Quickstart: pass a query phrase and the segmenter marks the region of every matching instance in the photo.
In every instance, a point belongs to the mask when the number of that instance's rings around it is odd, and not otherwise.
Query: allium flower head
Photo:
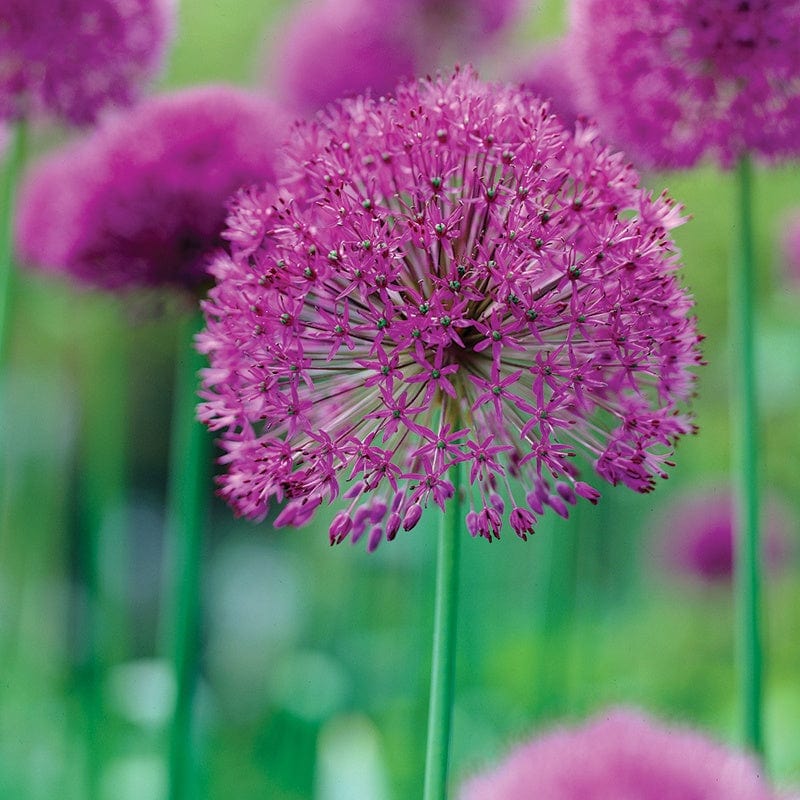
[[[32,169],[21,190],[17,226],[18,250],[25,261],[64,273],[101,288],[174,286],[195,291],[209,280],[206,270],[207,253],[221,245],[228,197],[241,187],[274,179],[276,149],[287,131],[281,114],[271,103],[247,91],[225,86],[206,86],[154,97],[98,128],[88,138],[48,155]]]
[[[305,0],[296,6],[271,50],[268,74],[283,99],[303,113],[309,114],[340,98],[355,96],[369,90],[375,96],[390,92],[402,78],[425,73],[458,59],[472,59],[515,19],[519,4],[518,0]]]
[[[44,113],[78,125],[93,122],[106,106],[128,105],[137,98],[142,84],[160,68],[174,26],[175,0],[0,0],[0,118],[16,119]]]
[[[733,575],[735,546],[734,537],[733,499],[729,491],[709,489],[676,499],[663,516],[657,532],[657,541],[664,561],[676,571],[706,582],[730,581]],[[774,571],[784,564],[791,551],[789,513],[777,499],[772,496],[766,506],[765,532],[763,551],[767,566]]]
[[[416,68],[415,42],[403,13],[405,5],[383,0],[306,0],[294,10],[272,51],[270,71],[284,100],[304,113],[313,113],[335,99],[359,94],[368,88],[378,95],[390,91],[401,78],[411,76]]]
[[[800,4],[795,0],[640,0],[622,3],[611,0],[573,0],[572,8],[575,60],[586,92],[585,105],[593,110],[604,134],[645,163],[656,167],[690,167],[707,154],[729,167],[743,152],[750,151],[769,157],[793,157],[800,151]]]
[[[761,777],[757,763],[750,757],[715,742],[688,728],[665,725],[639,712],[623,709],[611,709],[577,728],[556,729],[520,746],[499,766],[466,782],[459,796],[460,800],[690,800],[777,800],[777,796]]]
[[[570,42],[566,38],[540,46],[533,58],[523,70],[517,70],[521,82],[526,89],[539,96],[548,99],[551,108],[566,125],[573,125],[580,113],[577,102],[579,92],[570,67],[572,58]]]
[[[471,534],[498,538],[504,519],[524,539],[546,505],[563,516],[578,494],[594,502],[599,492],[579,479],[574,462],[577,452],[592,460],[600,477],[646,493],[665,470],[675,438],[692,427],[675,406],[693,391],[689,367],[698,360],[690,300],[673,275],[677,262],[668,230],[682,222],[680,209],[664,196],[654,198],[637,186],[637,176],[621,156],[604,148],[590,128],[569,135],[541,101],[513,87],[483,84],[471,71],[400,86],[394,99],[346,101],[293,132],[288,171],[277,199],[248,200],[244,218],[263,211],[249,238],[237,216],[233,255],[220,255],[213,267],[218,282],[205,306],[208,327],[199,342],[211,359],[201,417],[214,429],[226,429],[222,495],[244,516],[263,518],[271,501],[289,499],[277,522],[302,524],[320,503],[343,493],[349,504],[331,526],[332,542],[369,532],[371,544],[414,526],[428,503],[443,507],[454,491],[447,474],[455,464],[463,464],[469,477],[467,526]]]

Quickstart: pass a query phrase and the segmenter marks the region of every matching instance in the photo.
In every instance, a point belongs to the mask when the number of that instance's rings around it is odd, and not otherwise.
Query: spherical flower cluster
[[[800,289],[800,212],[796,211],[784,222],[782,242],[782,254],[785,274],[789,283],[795,287]]]
[[[87,283],[106,289],[170,286],[196,291],[210,281],[206,269],[207,254],[221,245],[228,197],[242,186],[274,179],[276,151],[288,128],[276,106],[257,95],[227,86],[206,86],[154,97],[99,127],[88,138],[48,155],[32,169],[21,189],[17,221],[17,247],[24,261],[71,275]]]
[[[518,70],[520,80],[524,88],[539,96],[548,100],[551,108],[565,124],[572,126],[580,114],[577,103],[578,89],[570,68],[571,54],[571,46],[568,39],[562,39],[540,47],[524,70]]]
[[[505,520],[524,539],[546,506],[565,516],[578,495],[596,502],[599,492],[577,477],[576,453],[589,457],[601,477],[646,493],[666,470],[675,439],[693,427],[677,406],[693,392],[690,368],[699,360],[691,300],[673,275],[678,263],[668,231],[682,222],[680,208],[637,187],[638,177],[621,156],[604,148],[591,128],[568,133],[545,104],[516,88],[482,83],[470,70],[400,86],[393,99],[358,99],[333,106],[314,122],[298,124],[278,197],[250,194],[239,203],[229,235],[237,246],[212,265],[218,282],[204,306],[208,328],[198,341],[211,360],[200,417],[214,429],[222,429],[228,473],[221,480],[221,493],[243,516],[262,518],[273,501],[289,500],[276,523],[303,524],[321,503],[343,494],[348,504],[330,526],[332,543],[369,532],[370,546],[415,526],[429,501],[443,507],[455,491],[447,475],[460,463],[469,475],[467,529],[489,540],[498,537]]]
[[[572,19],[575,65],[586,93],[583,104],[595,114],[604,134],[638,158],[644,166],[685,168],[709,154],[728,167],[748,150],[771,158],[795,156],[800,150],[800,6],[799,0],[638,0],[621,4],[613,0],[572,0]]]
[[[369,90],[376,96],[392,91],[400,79],[427,72],[456,58],[474,59],[477,53],[516,18],[518,0],[342,0],[306,0],[295,8],[271,51],[267,79],[274,85],[284,101],[306,114],[313,113],[336,99],[353,96]]]
[[[174,26],[175,0],[0,0],[0,119],[17,119],[45,113],[77,125],[93,122],[104,108],[111,105],[127,105],[137,99],[142,83],[154,75],[160,67]]]
[[[733,498],[728,490],[707,489],[675,499],[670,505],[668,513],[664,513],[657,530],[656,540],[662,561],[678,573],[707,582],[730,581],[733,575],[735,546],[734,539]],[[785,564],[790,552],[790,514],[776,498],[771,497],[766,507],[765,534],[762,550],[766,565],[774,572]]]
[[[460,800],[652,800],[777,800],[777,795],[760,776],[758,764],[750,757],[715,742],[688,728],[668,726],[637,711],[613,708],[577,728],[556,729],[518,747],[497,767],[468,781],[459,795]]]
[[[336,98],[355,95],[369,87],[378,95],[393,89],[399,78],[410,76],[416,71],[414,43],[407,33],[409,27],[400,24],[401,15],[395,4],[360,0],[308,0],[295,8],[272,52],[270,73],[283,99],[304,113],[313,113]]]

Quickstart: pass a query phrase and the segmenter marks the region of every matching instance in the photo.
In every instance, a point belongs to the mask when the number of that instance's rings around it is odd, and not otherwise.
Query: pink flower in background
[[[571,70],[572,55],[569,41],[564,39],[540,46],[534,56],[524,68],[515,71],[524,88],[541,97],[549,100],[551,108],[567,126],[572,126],[581,113],[578,104],[578,88]]]
[[[77,125],[93,122],[105,107],[129,105],[137,98],[143,84],[160,69],[175,22],[175,0],[0,0],[0,118],[13,119],[46,114]]]
[[[270,77],[282,99],[303,113],[312,113],[337,98],[359,94],[369,87],[377,96],[392,89],[400,78],[412,76],[417,65],[413,34],[404,4],[383,0],[306,0],[297,5],[275,44],[271,56]]]
[[[754,759],[686,727],[667,725],[640,712],[624,709],[611,709],[578,727],[553,729],[516,748],[500,765],[469,780],[459,795],[460,800],[690,800],[777,800],[777,796],[762,778],[760,767]]]
[[[92,285],[107,289],[170,285],[195,291],[210,280],[205,269],[209,251],[221,245],[227,198],[241,186],[273,180],[276,147],[288,131],[281,112],[264,98],[244,90],[223,86],[206,86],[151,98],[131,111],[109,120],[85,139],[49,154],[33,167],[21,190],[17,226],[18,249],[24,261],[73,276]]]
[[[474,61],[517,16],[519,0],[375,0],[303,0],[292,11],[271,50],[267,79],[283,100],[305,114],[309,114],[342,97],[351,97],[369,90],[376,97],[391,91],[400,80],[428,72],[454,60]]]
[[[662,558],[672,569],[707,582],[732,580],[734,551],[733,528],[733,499],[727,488],[693,493],[674,499],[670,504],[668,513],[664,513],[656,537]],[[783,566],[791,551],[790,533],[792,516],[774,497],[767,502],[765,518],[763,550],[766,566],[774,571]]]
[[[232,255],[220,254],[212,267],[218,282],[204,306],[208,326],[198,343],[210,357],[200,418],[222,432],[228,473],[220,478],[221,493],[241,515],[262,519],[272,502],[288,500],[276,524],[304,524],[320,504],[342,495],[349,503],[330,526],[332,543],[369,532],[370,547],[416,525],[429,502],[443,507],[454,492],[448,476],[452,465],[463,463],[469,476],[467,527],[474,536],[498,537],[505,520],[524,539],[546,506],[564,516],[578,494],[594,502],[600,493],[577,478],[576,453],[590,459],[601,477],[645,493],[665,473],[675,439],[693,428],[677,406],[694,391],[690,368],[699,361],[691,300],[673,275],[679,263],[668,231],[683,221],[679,207],[638,187],[638,177],[622,156],[604,148],[590,128],[569,134],[536,98],[510,86],[484,84],[468,71],[400,86],[391,100],[358,99],[341,103],[294,131],[278,198],[247,192],[232,213]]]
[[[785,274],[789,282],[796,288],[800,288],[800,212],[795,211],[785,221],[783,226],[782,247],[782,252]]]
[[[793,157],[800,149],[800,0],[749,0],[637,0],[623,4],[614,0],[572,0],[572,21],[575,63],[585,95],[582,102],[596,117],[603,133],[647,166],[687,168],[709,155],[728,167],[746,150],[771,158]]]

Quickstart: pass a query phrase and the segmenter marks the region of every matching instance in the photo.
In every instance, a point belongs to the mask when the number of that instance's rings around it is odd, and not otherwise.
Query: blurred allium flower
[[[794,286],[800,287],[800,212],[796,211],[784,223],[782,242],[782,253],[786,276]]]
[[[682,222],[680,208],[637,187],[638,177],[621,156],[604,148],[590,128],[570,135],[539,100],[512,87],[484,84],[471,71],[400,86],[394,100],[346,100],[293,132],[288,176],[277,199],[251,194],[241,200],[229,235],[236,247],[212,266],[218,282],[205,306],[208,328],[199,341],[211,359],[201,416],[213,429],[225,429],[222,494],[243,516],[263,518],[272,500],[290,500],[276,522],[302,525],[320,504],[343,492],[349,503],[330,528],[332,543],[369,532],[370,547],[414,526],[430,500],[443,507],[454,491],[447,474],[454,464],[465,463],[469,476],[467,527],[473,535],[498,538],[506,513],[512,529],[524,539],[547,504],[562,516],[578,494],[594,502],[600,494],[578,478],[573,457],[579,452],[593,460],[600,477],[645,493],[665,471],[675,439],[693,427],[675,406],[692,393],[697,337],[689,298],[673,275],[678,263],[668,231]]]
[[[585,105],[595,113],[603,133],[646,164],[658,167],[690,167],[706,154],[729,166],[746,150],[770,157],[794,156],[800,149],[800,2],[796,0],[637,0],[623,4],[614,0],[573,0],[572,8],[575,60],[586,92]]]
[[[175,0],[0,0],[0,118],[14,119],[45,113],[78,125],[93,122],[104,108],[111,105],[129,105],[138,95],[141,84],[160,68],[174,26]]]
[[[336,98],[358,94],[368,87],[377,95],[393,89],[399,78],[413,75],[416,66],[414,42],[408,33],[408,22],[403,16],[404,5],[382,0],[307,0],[297,6],[272,51],[270,72],[283,99],[304,113],[314,112]]]
[[[21,191],[17,227],[18,250],[25,261],[65,273],[105,289],[173,285],[195,291],[210,280],[206,271],[207,253],[222,244],[226,199],[242,186],[274,179],[275,150],[287,131],[280,113],[272,104],[257,95],[227,86],[206,86],[154,97],[97,129],[88,138],[48,155],[31,170]]]
[[[355,96],[369,89],[375,97],[393,90],[401,79],[426,72],[458,58],[472,60],[505,27],[516,17],[519,0],[304,0],[294,10],[271,51],[268,74],[283,99],[303,113],[312,113],[338,98]]]
[[[580,113],[577,103],[578,88],[572,74],[571,67],[572,56],[570,51],[571,47],[567,38],[540,46],[534,57],[523,70],[516,70],[524,88],[541,97],[549,100],[551,108],[567,126],[572,126]]]
[[[613,708],[578,728],[553,730],[515,749],[502,764],[466,783],[458,797],[463,800],[688,800],[775,800],[777,796],[761,777],[759,766],[752,758],[711,740],[688,728],[666,725],[639,712]]]
[[[734,546],[733,531],[733,499],[728,489],[695,493],[673,500],[658,527],[657,542],[664,559],[673,569],[704,581],[729,581],[733,575]],[[763,551],[767,566],[774,570],[782,565],[791,551],[789,533],[791,515],[777,499],[771,498],[767,504],[764,531]]]

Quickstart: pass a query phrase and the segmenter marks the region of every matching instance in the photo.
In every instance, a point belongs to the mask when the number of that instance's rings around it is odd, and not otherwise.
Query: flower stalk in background
[[[579,727],[559,728],[545,733],[519,746],[497,766],[466,781],[459,795],[460,800],[605,800],[611,798],[635,798],[639,800],[683,800],[691,797],[706,800],[777,800],[778,794],[762,779],[760,767],[751,757],[710,739],[701,733],[685,727],[665,724],[635,710],[612,709],[598,715]]]
[[[603,133],[649,168],[690,168],[707,157],[727,168],[737,168],[737,257],[731,276],[729,313],[734,377],[731,387],[731,410],[733,466],[740,543],[737,571],[742,707],[747,741],[757,751],[762,750],[762,670],[763,658],[759,562],[760,476],[754,311],[756,289],[752,210],[753,156],[774,160],[797,156],[800,146],[800,2],[714,0],[619,4],[606,0],[573,0],[571,15],[576,74],[585,93],[582,104],[596,116]]]
[[[112,291],[179,290],[191,303],[209,281],[205,266],[210,251],[221,245],[227,198],[241,186],[275,179],[275,151],[285,131],[283,116],[273,104],[256,94],[228,86],[204,86],[151,98],[132,111],[106,121],[86,139],[48,155],[32,169],[22,190],[17,233],[20,253],[30,263],[88,285]],[[200,557],[205,510],[209,493],[209,446],[205,430],[194,418],[198,357],[191,340],[200,323],[196,313],[185,325],[178,348],[168,504],[169,524],[164,639],[172,657],[177,683],[177,699],[170,735],[169,788],[171,800],[192,796],[192,711],[198,666]],[[119,424],[119,448],[123,448],[125,428]]]
[[[569,134],[541,101],[517,89],[481,83],[471,70],[400,86],[393,99],[344,101],[294,131],[278,191],[241,194],[229,224],[230,253],[218,255],[212,267],[217,282],[204,305],[208,328],[197,340],[212,362],[205,374],[201,418],[222,436],[227,474],[220,478],[220,493],[240,515],[261,520],[276,502],[287,501],[274,524],[299,526],[309,521],[322,504],[342,497],[347,503],[330,524],[330,544],[366,537],[368,549],[415,527],[429,504],[461,519],[468,532],[492,542],[506,525],[525,540],[547,507],[564,517],[579,495],[595,503],[600,493],[581,478],[574,462],[580,452],[601,479],[647,493],[668,467],[675,438],[693,429],[681,407],[694,390],[691,368],[700,361],[690,299],[674,275],[679,263],[668,231],[682,222],[681,209],[665,196],[651,197],[622,157],[603,147],[590,127]],[[435,670],[452,670],[452,638]],[[467,479],[461,492],[452,478],[460,467]],[[426,797],[441,796],[444,779]],[[432,734],[448,741],[449,728]]]

